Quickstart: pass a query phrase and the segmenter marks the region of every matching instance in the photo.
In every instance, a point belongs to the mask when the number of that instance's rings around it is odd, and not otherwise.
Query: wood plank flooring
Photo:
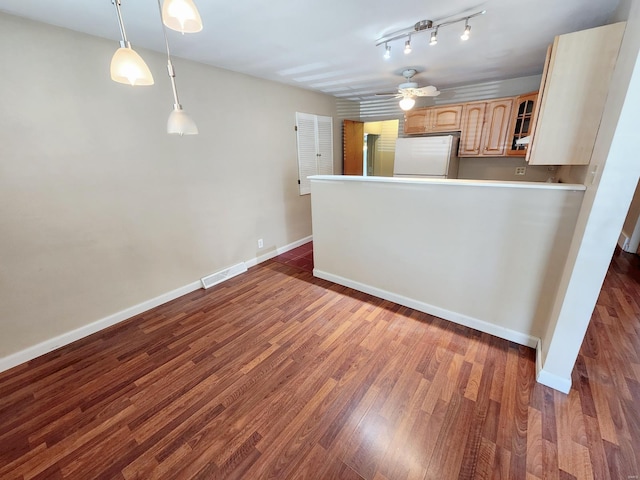
[[[640,261],[638,256],[616,252],[575,369],[571,394],[564,395],[535,383],[534,351],[313,277],[304,267],[271,260],[210,290],[194,292],[71,345],[0,374],[0,479],[356,479],[379,480],[430,479],[631,479],[640,476]]]

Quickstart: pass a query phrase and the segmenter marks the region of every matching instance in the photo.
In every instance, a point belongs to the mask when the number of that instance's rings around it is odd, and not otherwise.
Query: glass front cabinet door
[[[510,156],[525,156],[528,145],[517,145],[516,142],[520,139],[528,136],[531,132],[531,127],[533,119],[533,114],[535,110],[535,105],[538,95],[538,91],[530,94],[519,96],[516,101],[515,107],[513,111],[511,125],[509,130],[510,134],[509,138],[510,140],[506,154]]]

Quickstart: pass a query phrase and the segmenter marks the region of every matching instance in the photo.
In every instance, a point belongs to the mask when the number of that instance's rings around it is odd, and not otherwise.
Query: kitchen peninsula
[[[547,325],[551,306],[575,226],[585,189],[584,185],[543,183],[343,176],[315,176],[311,178],[314,251],[314,275],[520,344],[535,348]]]

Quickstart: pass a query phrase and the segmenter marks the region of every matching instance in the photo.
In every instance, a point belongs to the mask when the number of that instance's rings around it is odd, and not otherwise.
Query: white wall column
[[[587,189],[547,330],[542,339],[538,362],[538,381],[561,391],[568,392],[571,386],[571,374],[613,253],[636,187],[640,173],[640,163],[637,156],[637,133],[640,122],[640,62],[638,58],[640,47],[640,2],[633,2],[629,15],[628,22],[591,161],[590,170],[586,180]]]

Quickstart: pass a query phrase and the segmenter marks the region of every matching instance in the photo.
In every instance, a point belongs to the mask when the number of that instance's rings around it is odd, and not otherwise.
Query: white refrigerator
[[[404,138],[397,138],[394,165],[394,177],[400,177],[417,178],[421,177],[444,178],[457,178],[459,161],[457,153],[458,149],[459,137],[452,135],[439,135],[439,136]]]

